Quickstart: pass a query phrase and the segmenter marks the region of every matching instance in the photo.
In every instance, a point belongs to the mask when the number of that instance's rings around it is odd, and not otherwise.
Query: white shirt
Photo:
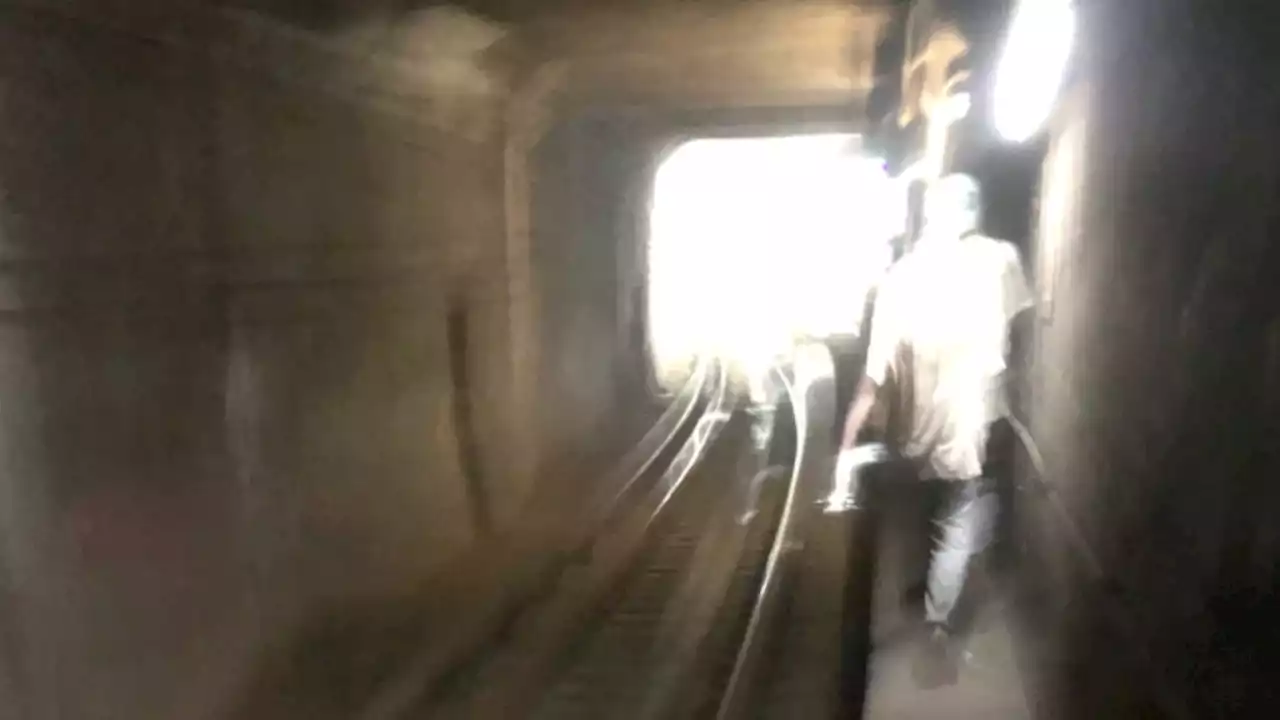
[[[890,439],[905,457],[920,461],[924,477],[967,479],[981,476],[989,424],[1003,411],[1001,376],[1005,369],[1009,321],[1032,301],[1015,246],[977,234],[961,239],[940,238],[922,242],[889,271],[877,296],[865,375],[879,386],[890,385]]]

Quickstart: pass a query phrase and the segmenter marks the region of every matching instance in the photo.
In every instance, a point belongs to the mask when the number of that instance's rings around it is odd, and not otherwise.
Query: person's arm
[[[840,450],[852,449],[855,445],[858,437],[876,403],[879,388],[878,384],[865,375],[860,382],[846,417]]]
[[[860,381],[846,415],[840,450],[852,449],[878,399],[879,390],[885,383],[896,344],[897,330],[897,321],[893,311],[892,293],[882,288],[875,299],[864,374]]]

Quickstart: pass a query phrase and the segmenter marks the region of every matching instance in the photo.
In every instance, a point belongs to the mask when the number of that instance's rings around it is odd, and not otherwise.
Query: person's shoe
[[[912,668],[912,676],[919,687],[926,689],[930,689],[954,684],[958,682],[959,664],[955,657],[949,635],[943,628],[934,628],[928,634],[921,645]]]

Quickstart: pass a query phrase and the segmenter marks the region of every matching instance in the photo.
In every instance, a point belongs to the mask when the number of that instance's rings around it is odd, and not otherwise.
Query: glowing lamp
[[[1067,69],[1076,31],[1076,16],[1072,0],[1019,0],[1014,12],[996,74],[994,90],[994,121],[997,132],[1005,139],[1014,142],[1023,142],[1036,135],[1051,114]]]

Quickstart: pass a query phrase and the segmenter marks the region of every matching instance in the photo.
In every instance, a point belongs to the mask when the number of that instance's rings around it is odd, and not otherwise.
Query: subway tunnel
[[[460,0],[456,2],[12,0],[0,5],[0,232],[5,303],[0,348],[0,703],[4,717],[25,718],[862,717],[1186,718],[1260,716],[1277,705],[1274,688],[1280,398],[1280,304],[1276,301],[1277,97],[1267,17],[1178,1],[1077,2],[1072,62],[1045,128],[1020,145],[993,134],[989,85],[1013,2]],[[914,217],[900,178],[919,153],[921,102],[912,64],[941,26],[967,36],[972,110],[955,127],[941,162],[975,176],[986,188],[985,231],[1018,245],[1037,300],[1020,338],[1015,407],[1033,442],[997,432],[992,454],[1006,507],[993,555],[977,575],[987,585],[971,673],[953,687],[927,691],[900,681],[893,637],[908,609],[923,498],[909,486],[887,486],[874,507],[825,514],[840,424],[859,374],[870,279],[902,249],[892,230],[856,259],[784,222],[831,210],[834,237],[885,211],[908,237]],[[655,321],[660,167],[697,145],[787,138],[841,138],[829,155],[876,168],[885,201],[774,164],[687,185],[673,198],[713,198],[749,184],[758,195],[719,198],[720,213],[777,222],[696,225],[667,246],[683,283]],[[801,306],[818,318],[752,388],[732,361],[655,350],[670,322],[686,319],[683,341],[762,337]],[[740,237],[768,238],[753,264],[743,264]],[[701,242],[702,260],[676,251]]]

